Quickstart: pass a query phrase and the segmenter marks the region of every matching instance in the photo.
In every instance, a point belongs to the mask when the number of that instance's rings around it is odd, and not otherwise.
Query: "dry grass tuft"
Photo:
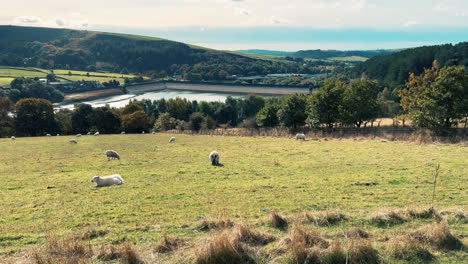
[[[434,260],[435,257],[432,254],[428,249],[413,239],[408,237],[404,238],[399,237],[392,240],[391,241],[388,247],[389,256],[397,259],[402,260],[408,261],[412,263],[417,262],[425,262]]]
[[[342,213],[338,211],[333,210],[325,210],[327,211],[309,212],[305,213],[305,216],[308,220],[316,225],[321,226],[325,226],[334,225],[344,221],[347,221],[348,219],[345,214]]]
[[[453,250],[461,250],[465,248],[464,244],[450,232],[449,227],[446,221],[441,222],[436,224],[432,224],[421,228],[409,234],[410,237],[422,243],[428,244],[433,246],[438,249]]]
[[[343,263],[348,263],[347,261],[347,257],[346,253],[343,248],[339,242],[339,241],[335,240],[330,247],[322,252],[321,261],[320,263],[328,264]]]
[[[454,208],[456,209],[453,209],[441,212],[440,214],[446,216],[451,217],[448,219],[458,221],[456,222],[468,223],[468,213],[466,213],[463,209],[459,208]]]
[[[140,256],[140,255],[133,245],[129,243],[125,243],[115,246],[112,245],[108,247],[102,246],[99,253],[97,256],[98,260],[103,261],[107,261],[118,260],[122,263],[129,264],[143,264],[144,262]]]
[[[227,219],[203,219],[203,221],[197,226],[197,230],[202,231],[218,230],[221,229],[230,228],[234,226],[234,224],[230,219],[226,218]]]
[[[380,211],[375,213],[370,217],[369,222],[376,225],[383,227],[386,226],[390,226],[398,224],[405,222],[404,218],[401,216],[401,212],[396,210],[387,210],[385,211]]]
[[[429,219],[430,218],[438,218],[440,217],[438,213],[434,208],[435,207],[429,206],[431,207],[411,207],[407,208],[407,212],[410,217],[415,218]]]
[[[271,210],[270,217],[270,222],[273,227],[280,229],[285,229],[288,227],[288,223],[286,219],[282,216],[278,214],[276,210]]]
[[[49,263],[82,263],[89,259],[93,256],[93,252],[89,243],[87,244],[83,241],[81,237],[70,237],[63,239],[59,239],[55,236],[48,236],[46,239],[46,244],[43,249],[34,250],[31,257],[33,262],[38,264]]]
[[[360,264],[375,264],[380,263],[380,258],[378,252],[372,245],[369,241],[361,239],[357,239],[353,240],[350,240],[347,245],[345,249],[347,254],[347,263],[355,264],[359,263]]]
[[[137,264],[144,263],[144,261],[140,258],[139,254],[132,244],[128,243],[125,243],[121,245],[120,252],[120,257],[119,259],[125,263],[130,264]]]
[[[267,234],[258,232],[251,229],[248,225],[242,224],[241,225],[237,225],[236,229],[234,231],[238,238],[240,242],[246,243],[252,245],[266,245],[275,240],[275,237],[271,236]]]
[[[292,229],[288,237],[284,239],[285,244],[286,243],[290,243],[291,245],[298,244],[303,244],[308,247],[317,246],[321,248],[327,248],[329,247],[329,243],[319,235],[321,234],[316,230],[309,231],[309,232],[305,231],[302,227],[297,224],[295,224]]]
[[[215,264],[220,263],[233,264],[237,263],[242,264],[247,264],[254,263],[254,261],[249,255],[246,249],[242,244],[238,238],[238,237],[226,231],[218,233],[213,239],[197,250],[195,252],[195,263],[200,264]]]
[[[176,238],[171,237],[166,234],[164,234],[162,238],[155,247],[155,252],[161,253],[165,253],[170,252],[176,250],[183,244],[183,240]]]
[[[357,228],[352,228],[345,231],[345,237],[351,239],[357,239],[359,238],[366,239],[370,237],[369,233],[361,229]]]

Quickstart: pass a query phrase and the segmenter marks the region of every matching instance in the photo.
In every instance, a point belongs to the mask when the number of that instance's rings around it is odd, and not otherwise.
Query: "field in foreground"
[[[47,236],[63,237],[87,233],[93,247],[128,242],[134,244],[148,262],[168,263],[191,262],[202,254],[203,249],[196,250],[214,236],[222,236],[215,231],[222,225],[237,231],[241,223],[272,236],[274,240],[264,246],[252,246],[258,263],[296,263],[298,252],[287,239],[298,233],[301,228],[335,245],[332,241],[341,241],[346,249],[348,228],[357,228],[371,234],[365,239],[377,250],[379,262],[415,262],[389,253],[387,244],[395,238],[416,236],[409,233],[431,224],[447,221],[450,232],[462,243],[468,246],[468,164],[468,148],[464,145],[425,145],[403,142],[384,142],[377,140],[326,140],[304,142],[283,138],[251,138],[178,135],[175,144],[168,144],[169,134],[82,136],[76,145],[69,145],[67,137],[0,139],[0,207],[0,259],[26,258],[31,249],[44,245]],[[466,263],[468,256],[467,248],[460,247],[450,248],[440,247],[425,239],[421,247],[427,248],[435,260],[442,263]],[[94,175],[107,175],[116,173],[121,174],[125,181],[124,185],[96,189],[90,181]],[[163,234],[182,239],[181,249],[167,253],[158,253],[153,250]],[[435,213],[413,213],[431,204],[434,173],[436,164],[441,164],[436,192]],[[279,229],[270,225],[271,209],[275,209],[289,221],[289,226]],[[220,153],[222,166],[210,166],[207,155],[214,149]],[[120,152],[121,160],[108,161],[104,154],[108,148]],[[337,221],[321,221],[324,215],[338,214]],[[308,257],[316,246],[304,242]]]

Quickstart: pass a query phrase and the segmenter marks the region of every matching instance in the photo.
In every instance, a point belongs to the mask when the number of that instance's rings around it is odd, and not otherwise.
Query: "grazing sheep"
[[[16,140],[15,136],[13,136],[12,135],[11,140]]]
[[[60,134],[55,135],[58,136],[60,136]]]
[[[107,150],[105,153],[108,158],[108,162],[111,159],[116,159],[120,160],[120,155],[115,151],[111,150]]]
[[[77,144],[78,143],[77,140],[73,139],[71,139],[68,141],[72,144]]]
[[[95,136],[99,136],[100,135],[99,132],[95,132],[94,135]]]
[[[121,134],[125,134],[124,130],[123,132],[122,130]]]
[[[152,134],[155,134],[157,132],[153,131],[152,130]]]
[[[88,131],[87,135],[91,135],[93,133],[89,132]]]
[[[91,182],[95,182],[97,183],[97,187],[105,187],[115,185],[120,185],[124,183],[123,179],[120,175],[116,174],[112,175],[106,176],[101,177],[99,176],[94,176],[91,181]]]
[[[142,134],[145,134],[145,131],[142,131]]]
[[[296,140],[300,140],[298,139],[305,141],[306,139],[305,135],[303,133],[299,133],[297,134],[296,135]]]
[[[76,134],[76,137],[81,137],[83,135],[81,134]]]
[[[219,153],[215,151],[212,151],[209,156],[210,162],[211,160],[212,165],[219,165]]]
[[[171,137],[169,141],[169,143],[175,142],[175,137]]]
[[[52,137],[50,136],[52,135],[47,133],[46,136],[48,137]]]

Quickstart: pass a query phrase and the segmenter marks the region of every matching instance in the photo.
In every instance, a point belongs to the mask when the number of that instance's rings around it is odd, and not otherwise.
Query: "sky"
[[[368,49],[394,49],[418,46],[468,41],[468,0],[278,0],[78,0],[13,0],[2,0],[0,11],[0,24],[81,29],[155,36],[211,48],[227,50],[252,49],[264,49],[290,51],[305,49],[340,49],[345,50]]]

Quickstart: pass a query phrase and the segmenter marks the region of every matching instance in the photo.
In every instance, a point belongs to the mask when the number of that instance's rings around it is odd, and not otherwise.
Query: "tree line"
[[[346,81],[335,79],[327,79],[322,86],[309,95],[298,94],[282,97],[262,97],[251,94],[244,98],[237,99],[230,96],[223,102],[204,102],[191,101],[182,98],[132,101],[123,108],[112,108],[108,106],[94,108],[86,104],[76,104],[74,110],[62,109],[54,113],[52,104],[45,99],[31,98],[22,99],[15,103],[5,97],[0,98],[0,112],[1,136],[17,135],[22,136],[40,136],[48,133],[70,134],[99,132],[103,134],[119,133],[123,131],[130,133],[137,133],[175,129],[186,130],[193,130],[235,127],[253,128],[282,126],[297,129],[305,125],[316,127],[324,126],[331,129],[337,126],[360,127],[364,124],[384,115],[389,106],[388,97],[397,96],[400,102],[398,116],[412,120],[414,126],[419,128],[446,129],[468,117],[468,75],[463,67],[452,66],[440,68],[436,64],[421,75],[411,74],[406,84],[406,88],[399,91],[398,95],[392,94],[385,90],[377,94],[377,81],[363,78]]]

